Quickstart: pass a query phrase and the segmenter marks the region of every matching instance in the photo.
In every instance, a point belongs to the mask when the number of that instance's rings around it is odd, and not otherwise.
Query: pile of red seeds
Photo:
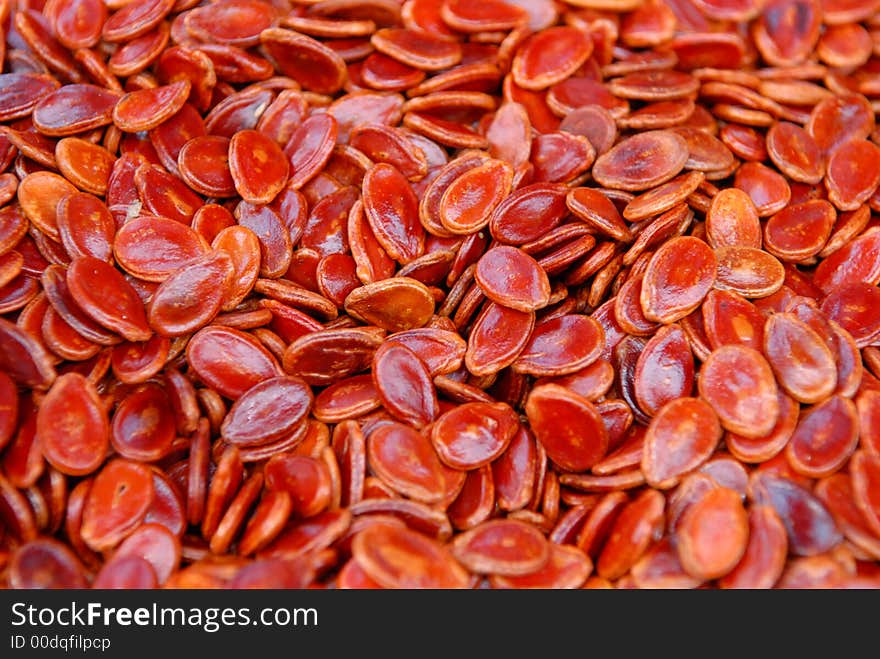
[[[0,110],[0,585],[18,588],[458,587],[791,588],[880,587],[880,288],[880,130],[880,0],[1,0]]]

